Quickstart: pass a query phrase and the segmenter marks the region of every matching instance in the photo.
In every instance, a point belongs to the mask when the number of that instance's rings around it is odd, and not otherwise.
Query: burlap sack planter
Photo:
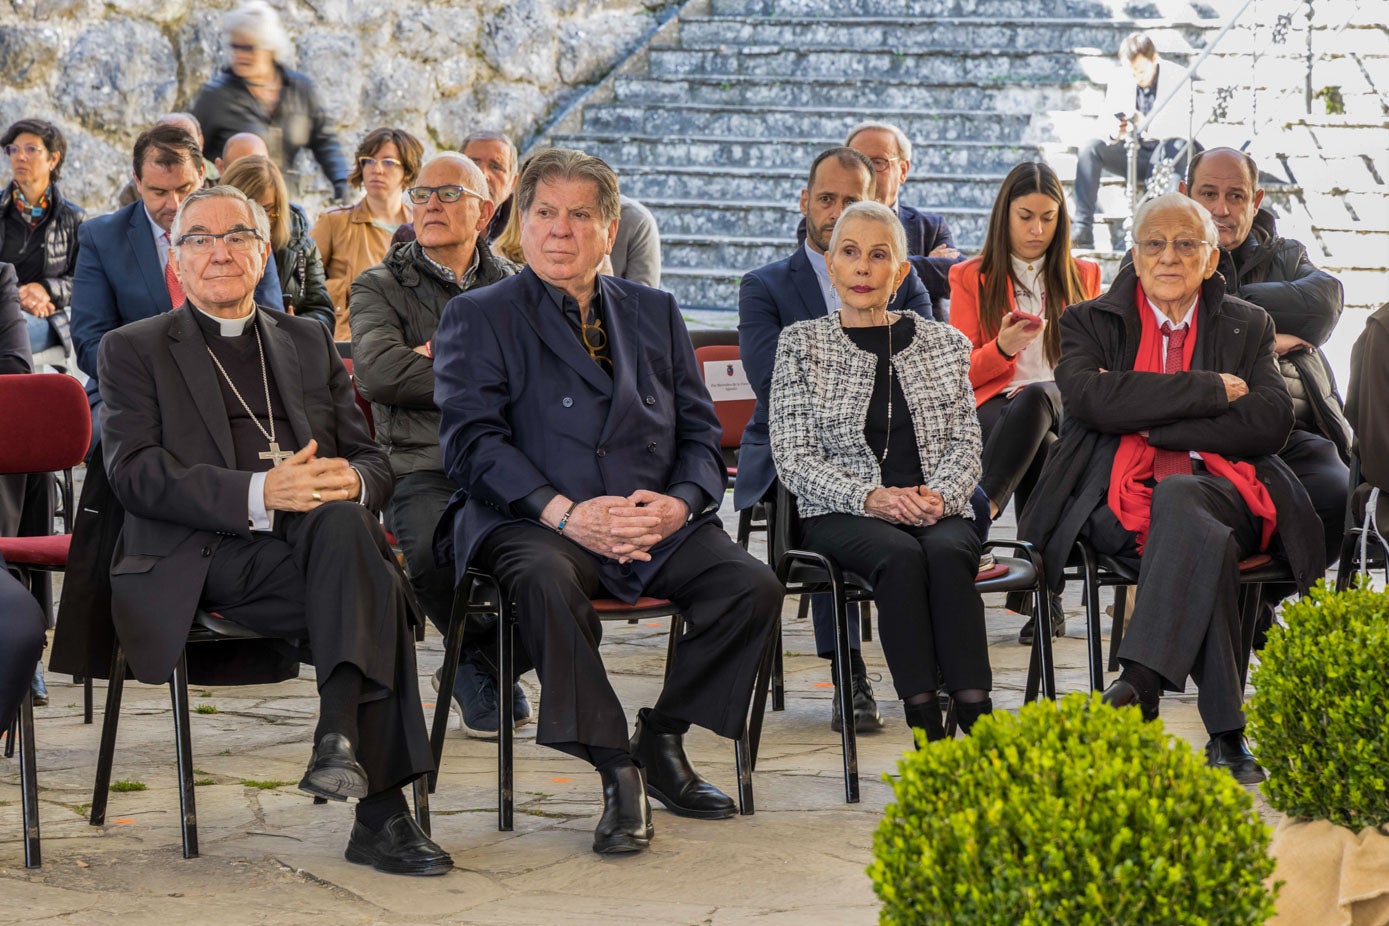
[[[1275,830],[1270,851],[1277,865],[1272,881],[1284,881],[1276,901],[1277,912],[1270,926],[1389,926],[1389,835],[1384,828],[1368,827],[1358,832],[1321,820],[1298,820],[1286,818]]]

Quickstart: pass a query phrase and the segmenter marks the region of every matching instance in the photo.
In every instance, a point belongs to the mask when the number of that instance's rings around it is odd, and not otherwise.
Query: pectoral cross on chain
[[[281,450],[277,442],[271,441],[269,444],[269,451],[259,453],[258,457],[263,460],[268,460],[272,461],[272,466],[277,466],[282,462],[293,456],[293,452],[286,450]]]

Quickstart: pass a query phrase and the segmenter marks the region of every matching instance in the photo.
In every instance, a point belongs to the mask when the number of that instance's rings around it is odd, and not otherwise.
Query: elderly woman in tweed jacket
[[[955,699],[960,726],[967,732],[977,718],[991,710],[991,679],[982,601],[974,588],[981,540],[970,521],[969,497],[981,474],[981,440],[969,375],[970,344],[954,327],[890,310],[899,281],[908,268],[903,227],[891,210],[874,202],[849,205],[837,222],[826,261],[841,310],[788,328],[780,336],[770,396],[770,438],[779,479],[798,498],[803,546],[831,557],[843,568],[868,578],[874,587],[884,652],[909,724],[934,740],[945,735],[935,693],[940,676]]]

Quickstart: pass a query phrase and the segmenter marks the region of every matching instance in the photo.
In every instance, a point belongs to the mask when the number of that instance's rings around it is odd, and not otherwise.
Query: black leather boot
[[[677,815],[703,819],[722,819],[735,815],[737,808],[733,800],[699,775],[690,765],[683,748],[683,736],[679,734],[657,734],[649,731],[645,722],[647,708],[638,713],[636,731],[629,744],[632,757],[644,770],[646,781],[646,793]]]
[[[636,852],[646,849],[654,833],[650,806],[645,792],[642,770],[633,765],[627,765],[619,768],[599,770],[603,788],[604,810],[594,834],[593,851],[602,854],[612,854]]]

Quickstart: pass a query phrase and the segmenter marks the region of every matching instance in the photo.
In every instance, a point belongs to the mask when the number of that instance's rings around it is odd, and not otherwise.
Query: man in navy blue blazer
[[[677,305],[669,294],[596,272],[615,239],[620,209],[617,178],[606,163],[578,151],[552,148],[530,159],[515,194],[527,267],[514,277],[455,297],[447,304],[434,340],[435,381],[444,468],[461,488],[451,504],[456,572],[460,580],[470,563],[494,575],[516,610],[521,639],[520,668],[534,665],[541,684],[537,742],[586,760],[600,772],[605,804],[592,847],[601,854],[644,850],[652,835],[648,794],[679,815],[715,819],[734,814],[734,802],[692,770],[681,738],[692,722],[734,739],[744,733],[755,675],[782,604],[782,590],[771,571],[732,542],[716,515],[727,477],[719,446],[720,428]],[[687,625],[654,708],[640,710],[634,737],[597,651],[602,629],[590,599],[610,595],[631,602],[643,595],[667,598],[679,605]]]
[[[134,146],[134,183],[141,198],[111,214],[89,220],[79,228],[79,248],[71,299],[71,327],[78,367],[90,377],[86,387],[96,418],[101,400],[97,380],[97,355],[102,336],[121,325],[172,310],[176,305],[167,279],[170,243],[167,236],[179,206],[186,196],[203,185],[204,162],[198,141],[180,125],[161,122],[140,135]],[[273,255],[255,291],[255,303],[283,312],[283,299]],[[99,436],[99,421],[94,420],[94,442]]]
[[[952,234],[943,216],[922,211],[900,202],[898,194],[910,171],[912,144],[900,127],[888,123],[864,122],[851,129],[844,144],[865,155],[873,166],[876,181],[873,199],[896,211],[906,233],[908,259],[930,295],[937,320],[948,321],[948,302],[950,295],[949,267],[965,259],[955,245]],[[805,222],[798,229],[798,243],[805,240]]]

